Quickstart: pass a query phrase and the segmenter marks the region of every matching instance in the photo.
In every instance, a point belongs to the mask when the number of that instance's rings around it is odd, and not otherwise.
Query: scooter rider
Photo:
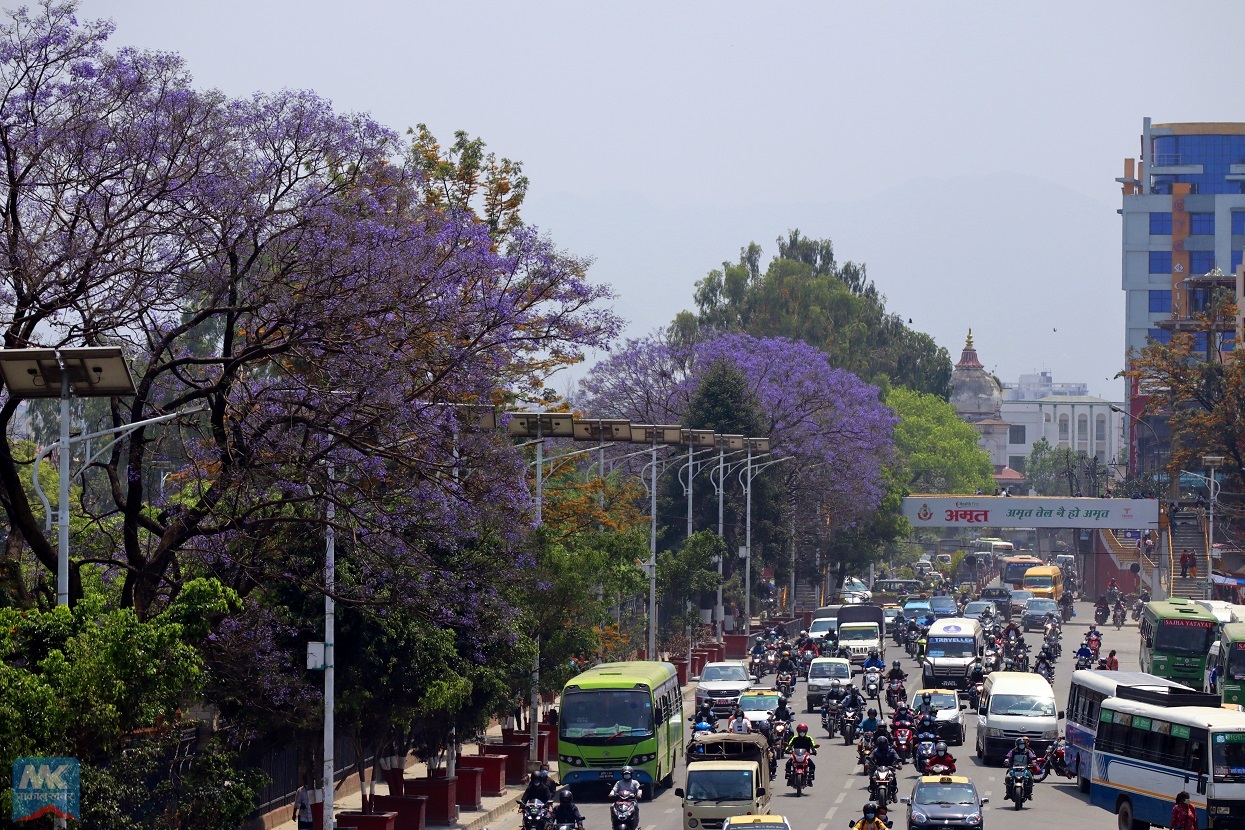
[[[801,630],[795,644],[797,654],[802,655],[807,650],[815,650],[816,644],[814,640],[809,635],[808,630]]]
[[[810,751],[808,785],[811,787],[815,778],[816,767],[811,757],[816,754],[817,743],[808,735],[808,726],[802,722],[796,726],[796,733],[789,739],[787,748],[788,756],[793,749],[805,749]],[[788,757],[786,767],[785,774],[789,776],[791,771],[792,758]]]
[[[1039,653],[1038,657],[1034,664],[1033,672],[1045,675],[1053,672],[1054,668],[1051,654],[1047,648],[1043,647]]]
[[[912,728],[915,721],[912,710],[908,707],[906,703],[901,701],[892,716],[892,725],[894,728],[903,727]]]
[[[628,765],[622,768],[621,775],[621,780],[615,783],[609,794],[610,800],[630,797],[638,802],[641,798],[642,788],[639,782],[634,780],[632,767]],[[638,803],[636,807],[637,827],[641,826],[638,820]]]
[[[879,652],[875,649],[870,651],[868,656],[863,664],[862,668],[866,671],[870,669],[876,669],[880,672],[886,669],[884,661],[879,656]]]
[[[556,796],[556,790],[547,772],[543,770],[537,770],[531,774],[529,782],[520,799],[521,805],[537,799],[546,804],[551,804]]]
[[[927,760],[926,770],[936,765],[942,765],[947,767],[945,774],[954,774],[956,771],[956,763],[954,757],[949,753],[946,741],[938,741],[935,745],[935,754]]]
[[[972,665],[970,669],[969,680],[970,685],[975,685],[973,684],[984,682],[984,672],[982,664],[980,660],[976,660]]]
[[[578,830],[583,830],[584,824],[584,817],[575,803],[570,789],[564,788],[558,793],[558,802],[552,812],[553,823],[557,825],[574,824]]]
[[[1009,770],[1016,755],[1021,754],[1025,756],[1027,761],[1026,765],[1025,792],[1026,798],[1032,797],[1032,776],[1028,770],[1036,759],[1035,753],[1029,748],[1028,743],[1025,738],[1017,738],[1015,747],[1006,754],[1005,765]]]
[[[1074,655],[1078,661],[1083,660],[1092,660],[1093,656],[1093,652],[1089,645],[1088,641],[1083,641],[1077,650]]]
[[[755,639],[751,651],[751,656],[755,659],[763,659],[766,655],[767,650],[763,636],[758,635]]]

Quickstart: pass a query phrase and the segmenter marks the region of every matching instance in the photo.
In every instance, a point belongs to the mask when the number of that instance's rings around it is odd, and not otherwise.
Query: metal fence
[[[260,768],[268,777],[269,783],[258,792],[255,815],[266,813],[281,806],[292,802],[297,789],[303,782],[299,780],[298,772],[300,757],[300,748],[297,744],[254,749],[248,756],[246,764]],[[357,756],[353,742],[345,735],[337,734],[335,749],[335,781],[339,782],[355,770]],[[364,768],[372,766],[375,759],[369,755],[365,760]],[[313,773],[318,787],[321,771],[319,767]]]

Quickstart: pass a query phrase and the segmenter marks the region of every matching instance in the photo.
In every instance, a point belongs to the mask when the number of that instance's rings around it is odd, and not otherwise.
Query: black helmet
[[[871,718],[877,717],[878,713],[876,709],[871,707],[867,711],[867,716]]]
[[[922,703],[930,703],[932,699],[931,693],[927,691],[922,693]]]
[[[871,649],[868,656],[872,658],[877,658],[878,656],[878,650],[876,649]]]
[[[761,635],[757,635],[759,636],[756,636],[755,641],[758,643],[763,643],[764,639]]]
[[[895,669],[899,669],[901,668],[901,664],[899,660],[895,660],[892,664],[892,668]]]
[[[573,798],[572,791],[568,788],[564,788],[559,791],[559,799],[561,803],[568,804],[572,802]]]
[[[888,746],[888,739],[886,735],[880,735],[875,739],[875,743],[880,746]]]
[[[865,816],[873,816],[877,815],[878,807],[877,803],[870,801],[865,804],[862,811]]]

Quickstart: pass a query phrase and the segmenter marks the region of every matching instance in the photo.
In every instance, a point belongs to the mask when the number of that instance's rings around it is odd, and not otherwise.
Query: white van
[[[922,664],[922,688],[954,688],[967,691],[972,665],[983,655],[985,645],[983,629],[977,620],[958,617],[950,617],[937,620],[928,632],[926,640],[926,656]]]
[[[1038,674],[1017,672],[993,672],[986,677],[978,712],[976,755],[988,764],[1001,760],[1020,737],[1030,738],[1030,748],[1040,756],[1052,742],[1059,738],[1059,720],[1064,717],[1064,712],[1057,711],[1054,693],[1049,683]]]

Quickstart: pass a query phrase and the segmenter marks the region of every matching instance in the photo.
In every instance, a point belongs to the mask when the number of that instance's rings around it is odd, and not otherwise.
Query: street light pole
[[[334,813],[335,777],[335,657],[334,649],[335,631],[335,527],[335,505],[331,493],[325,505],[326,529],[326,548],[324,572],[325,578],[324,669],[323,798],[323,830],[333,830],[336,826]],[[329,487],[331,492],[333,476],[333,467],[330,463],[327,467]]]
[[[1207,585],[1206,594],[1209,599],[1211,589],[1212,577],[1214,547],[1215,543],[1215,509],[1219,485],[1216,474],[1217,467],[1225,460],[1223,456],[1207,455],[1202,458],[1203,465],[1210,468],[1209,487],[1209,507],[1207,565],[1206,575]]]
[[[652,443],[650,451],[651,478],[650,487],[650,558],[648,566],[649,572],[649,621],[646,657],[650,660],[656,660],[657,599],[656,594],[656,573],[657,493],[657,430],[655,426],[652,431]]]

